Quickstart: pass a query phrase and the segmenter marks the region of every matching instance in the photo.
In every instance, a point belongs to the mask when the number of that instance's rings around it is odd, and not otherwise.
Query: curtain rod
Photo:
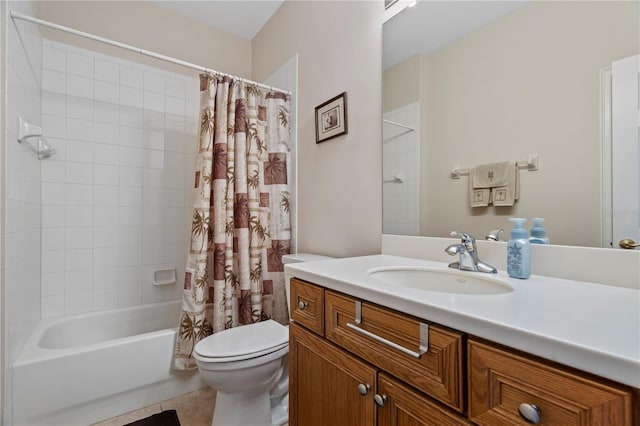
[[[147,56],[193,69],[206,73],[214,74],[235,79],[241,80],[247,83],[256,84],[258,87],[291,95],[291,92],[239,77],[228,74],[202,66],[164,55],[143,49],[88,33],[40,19],[11,10],[10,15],[12,19],[18,19],[34,23],[79,36],[131,51]]]

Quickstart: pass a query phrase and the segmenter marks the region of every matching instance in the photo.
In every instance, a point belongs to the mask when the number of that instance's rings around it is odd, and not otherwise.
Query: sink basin
[[[434,292],[460,294],[491,295],[513,292],[513,287],[503,282],[478,272],[466,272],[455,270],[447,270],[425,267],[382,267],[369,270],[368,274],[375,279],[386,283],[404,287]]]

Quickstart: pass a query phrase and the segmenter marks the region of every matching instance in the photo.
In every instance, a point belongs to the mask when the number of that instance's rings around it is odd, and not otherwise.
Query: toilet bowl
[[[194,357],[200,373],[206,383],[217,391],[212,426],[279,426],[288,423],[288,327],[271,320],[267,320],[218,332],[198,342],[194,349]],[[308,261],[329,259],[330,257],[308,254],[283,255],[283,263],[295,263]],[[288,306],[289,302],[290,277],[285,274],[285,288]]]
[[[262,426],[280,425],[287,422],[287,409],[284,410],[285,418],[272,418],[272,411],[276,411],[282,417],[282,409],[276,410],[278,400],[272,402],[270,390],[280,381],[286,381],[286,388],[288,392],[288,371],[284,372],[286,365],[285,360],[288,353],[288,328],[272,320],[234,328],[217,333],[202,340],[195,346],[194,355],[199,371],[206,383],[217,391],[213,422],[215,426],[249,425]]]

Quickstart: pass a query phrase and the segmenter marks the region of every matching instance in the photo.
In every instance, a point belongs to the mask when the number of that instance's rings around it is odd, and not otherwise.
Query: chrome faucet
[[[490,231],[485,238],[486,240],[493,241],[499,241],[500,234],[503,232],[503,229],[501,228],[497,229],[495,229]]]
[[[449,264],[449,268],[454,268],[462,270],[490,273],[497,273],[497,270],[493,267],[479,260],[477,253],[476,241],[474,237],[466,233],[460,233],[453,231],[449,234],[452,236],[457,236],[461,238],[461,243],[449,245],[444,251],[450,255],[459,255],[459,261]]]

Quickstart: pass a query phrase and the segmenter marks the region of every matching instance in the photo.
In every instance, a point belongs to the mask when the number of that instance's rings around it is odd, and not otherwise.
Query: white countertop
[[[385,255],[374,255],[285,265],[285,272],[301,279],[473,335],[477,336],[622,383],[640,388],[640,290],[533,275],[527,280],[511,279],[504,270],[489,276],[505,282],[514,288],[512,292],[493,295],[471,295],[442,293],[408,288],[387,284],[368,275],[369,269],[390,266],[413,266],[447,268],[446,263]]]

